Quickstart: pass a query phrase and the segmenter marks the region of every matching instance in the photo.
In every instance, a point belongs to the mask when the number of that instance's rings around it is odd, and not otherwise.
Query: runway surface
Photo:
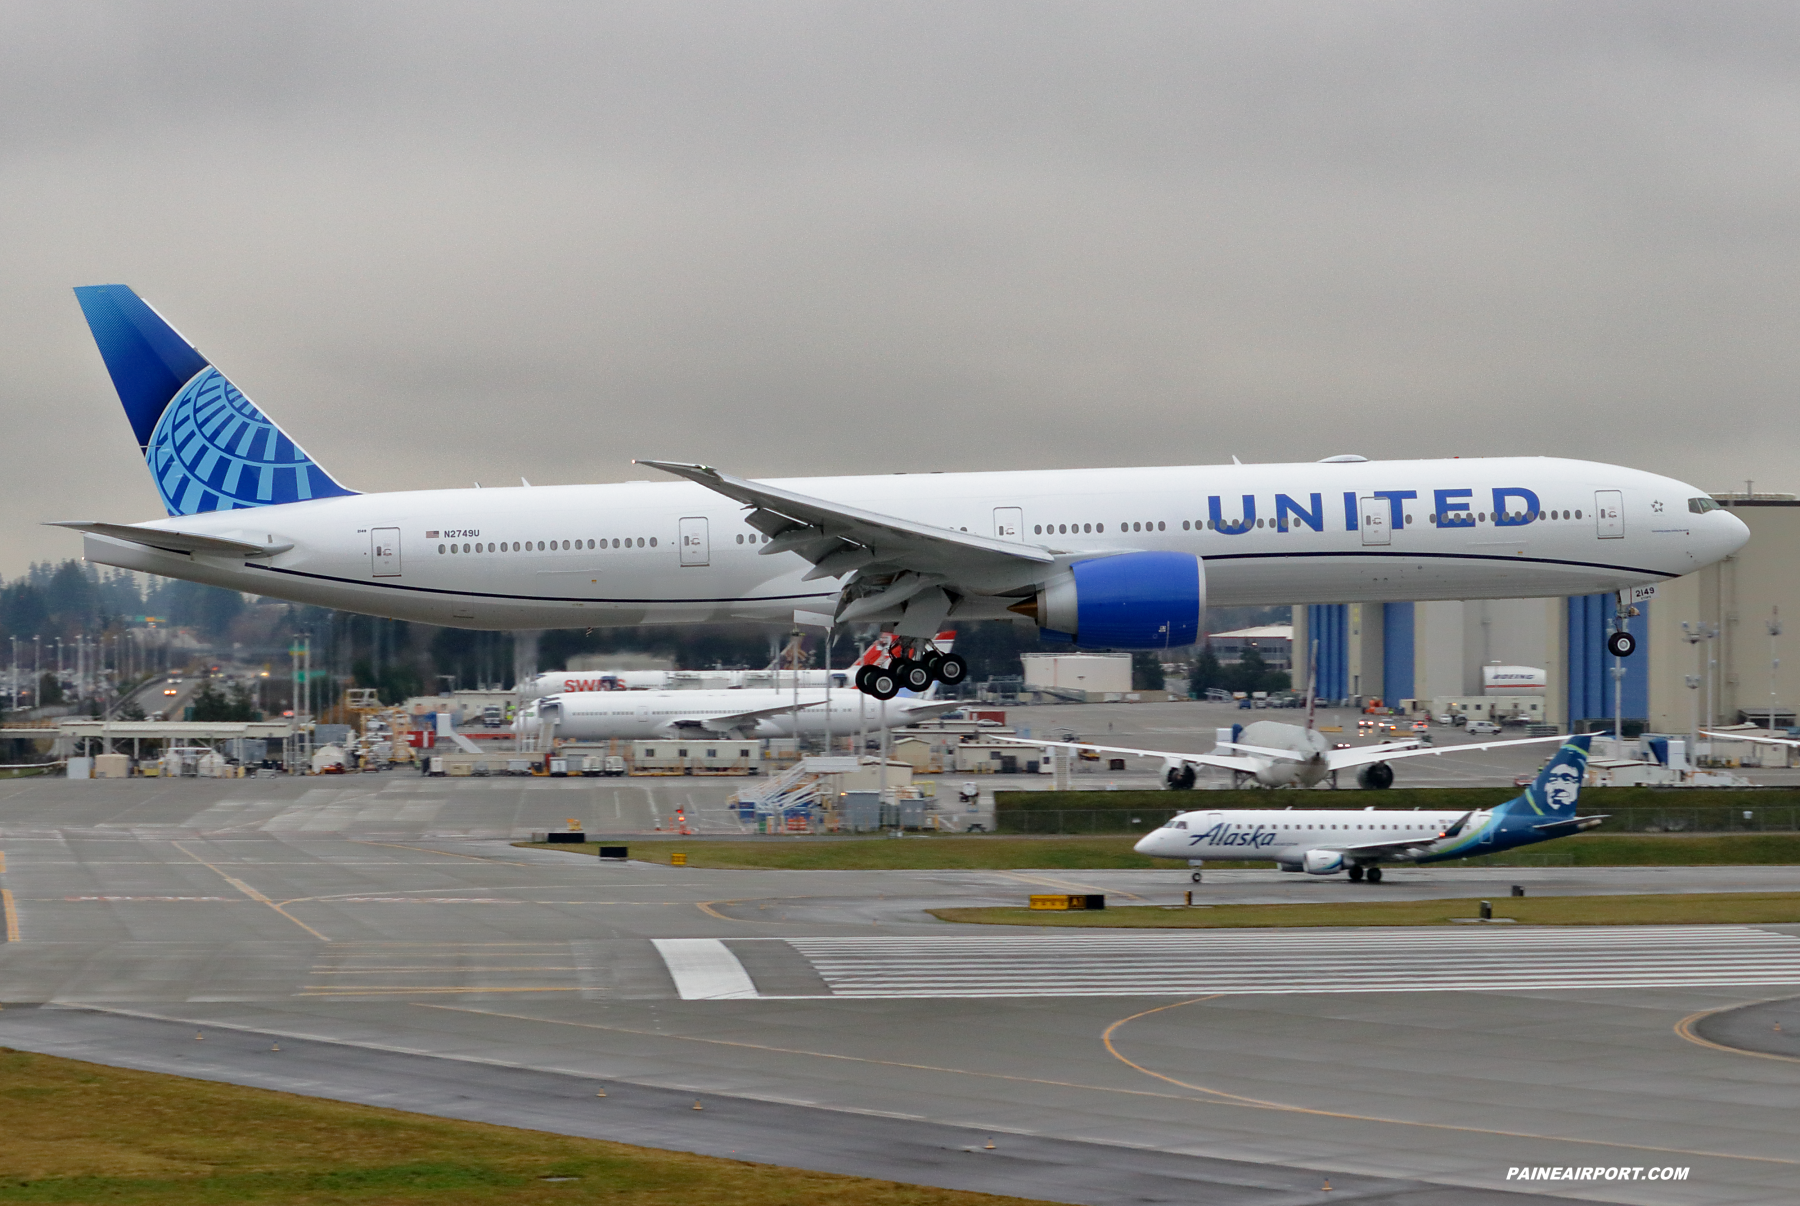
[[[18,939],[0,947],[0,1044],[409,1108],[890,1178],[1083,1202],[1343,1200],[1430,1203],[1504,1201],[1509,1167],[1689,1167],[1684,1182],[1532,1183],[1536,1195],[1637,1203],[1769,1203],[1795,1201],[1800,1064],[1709,1043],[1693,1015],[1800,992],[1799,926],[1135,933],[949,927],[923,911],[939,905],[1019,904],[1029,892],[1060,888],[1168,904],[1192,888],[1200,902],[1504,896],[1515,881],[1534,894],[1767,890],[1800,889],[1795,868],[1398,869],[1379,887],[1254,871],[1211,873],[1203,886],[1160,872],[734,872],[599,860],[508,846],[505,836],[552,821],[566,793],[372,780],[328,788],[309,782],[0,784],[0,877]],[[608,1088],[605,1115],[563,1107],[597,1081]],[[961,1150],[995,1136],[995,1161]],[[444,836],[447,808],[466,834]]]

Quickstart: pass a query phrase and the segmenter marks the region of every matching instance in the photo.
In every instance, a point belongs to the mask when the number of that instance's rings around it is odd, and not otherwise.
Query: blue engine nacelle
[[[1092,646],[1144,649],[1190,646],[1200,639],[1206,599],[1203,561],[1193,554],[1170,552],[1139,552],[1078,562],[1040,586],[1033,610],[1040,628]]]

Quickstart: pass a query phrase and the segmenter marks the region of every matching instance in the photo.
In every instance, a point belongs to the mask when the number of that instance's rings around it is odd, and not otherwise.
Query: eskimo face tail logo
[[[216,369],[209,366],[197,373],[173,398],[159,418],[144,454],[169,515],[179,515],[293,502],[355,493],[336,483]]]

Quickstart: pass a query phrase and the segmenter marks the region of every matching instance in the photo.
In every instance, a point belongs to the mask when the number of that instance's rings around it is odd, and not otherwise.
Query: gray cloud
[[[1793,329],[1800,291],[1800,17],[1790,6],[1613,4],[382,4],[14,4],[0,11],[0,397],[6,418],[0,574],[79,549],[74,537],[34,527],[39,518],[153,518],[158,506],[68,287],[111,279],[131,282],[339,476],[363,489],[630,478],[632,455],[702,458],[753,474],[1300,459],[1349,450],[1395,456],[1555,453],[1618,461],[1717,486],[1800,487],[1788,417],[1800,372]]]

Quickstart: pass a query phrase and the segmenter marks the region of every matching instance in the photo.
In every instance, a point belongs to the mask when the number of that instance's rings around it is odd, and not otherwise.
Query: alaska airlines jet
[[[125,285],[95,285],[75,290],[169,516],[149,522],[61,521],[85,534],[85,558],[94,562],[372,615],[480,630],[742,621],[793,623],[797,610],[885,626],[910,643],[895,666],[909,686],[946,620],[1028,618],[1046,639],[1117,648],[1185,647],[1200,638],[1206,605],[1530,597],[1604,592],[1679,577],[1722,559],[1746,543],[1748,528],[1701,490],[1671,478],[1600,463],[1533,457],[1384,461],[1342,455],[1317,463],[885,475],[756,481],[690,462],[639,461],[680,481],[358,494],[317,464],[192,345]]]
[[[1201,881],[1200,864],[1206,859],[1272,859],[1285,871],[1324,875],[1346,872],[1351,880],[1382,881],[1382,863],[1423,864],[1494,853],[1569,835],[1597,826],[1605,816],[1575,816],[1591,736],[1568,737],[1523,794],[1494,808],[1463,813],[1383,810],[1199,810],[1181,813],[1136,843],[1136,852],[1157,857],[1190,860],[1193,881]]]

